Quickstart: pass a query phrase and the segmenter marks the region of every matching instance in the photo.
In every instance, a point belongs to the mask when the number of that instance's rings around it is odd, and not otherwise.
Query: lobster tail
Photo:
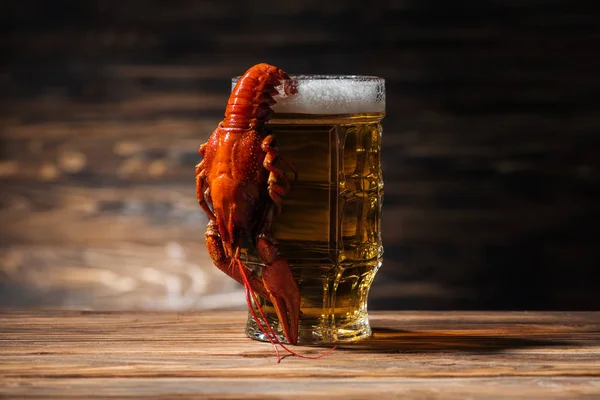
[[[244,129],[260,127],[272,117],[273,113],[271,106],[276,103],[273,96],[279,93],[277,87],[283,84],[283,89],[286,95],[296,94],[297,90],[293,82],[287,74],[282,70],[274,66],[263,63],[252,67],[239,79],[230,96],[225,113],[225,118],[221,125],[226,128],[239,128]]]

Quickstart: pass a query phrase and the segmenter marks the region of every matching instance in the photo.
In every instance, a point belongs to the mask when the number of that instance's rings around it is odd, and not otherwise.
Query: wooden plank
[[[455,400],[468,398],[477,399],[550,399],[597,398],[596,378],[490,378],[450,378],[436,379],[434,384],[431,379],[415,378],[384,378],[374,379],[367,377],[337,378],[323,378],[307,382],[301,379],[287,378],[278,378],[274,380],[267,377],[249,380],[245,378],[162,378],[154,378],[151,385],[145,378],[65,378],[58,380],[40,378],[32,382],[21,380],[10,380],[13,386],[5,391],[6,396],[22,398],[90,398],[94,399],[113,398],[163,398],[258,399],[283,399],[293,395],[297,399],[337,399],[360,400],[376,395],[392,398],[399,397],[410,399],[444,399]]]
[[[311,361],[288,356],[278,365],[271,345],[250,340],[243,335],[246,312],[206,313],[141,313],[41,312],[3,311],[0,315],[0,394],[11,396],[37,397],[49,394],[56,396],[103,396],[143,397],[151,393],[164,396],[202,394],[237,397],[251,388],[252,396],[279,396],[291,391],[299,398],[306,398],[336,388],[329,396],[358,396],[367,393],[421,395],[430,398],[467,396],[496,398],[500,396],[538,398],[563,398],[600,394],[600,317],[599,313],[435,312],[371,313],[374,338],[352,345],[344,345],[325,358]],[[324,349],[299,346],[301,353],[317,354]]]
[[[193,179],[187,187],[178,185],[160,187],[135,185],[123,188],[105,187],[92,188],[83,186],[60,186],[56,185],[31,187],[27,185],[13,186],[13,190],[6,192],[5,207],[1,214],[3,224],[0,230],[7,243],[69,244],[80,245],[99,243],[139,243],[161,245],[174,241],[199,243],[203,241],[207,218],[198,205],[195,196]]]
[[[146,116],[150,114],[159,112],[168,113],[176,113],[187,112],[191,114],[209,110],[214,115],[223,109],[223,104],[227,104],[228,92],[225,84],[224,91],[219,94],[193,93],[146,93],[121,101],[115,100],[101,104],[87,104],[62,98],[62,96],[49,96],[40,100],[12,102],[11,109],[15,111],[18,115],[20,110],[26,110],[31,115],[49,119],[59,114],[64,118],[70,119],[69,116],[95,119],[112,118],[126,118]]]
[[[191,139],[196,137],[196,135],[208,137],[218,122],[220,118],[200,118],[194,119],[181,117],[175,118],[146,119],[142,118],[124,121],[108,116],[99,120],[92,120],[88,114],[85,118],[88,122],[78,123],[63,119],[52,121],[45,121],[37,123],[19,121],[18,119],[8,120],[1,132],[4,139],[11,141],[6,144],[15,142],[28,144],[32,145],[31,151],[39,150],[39,145],[35,142],[54,141],[76,141],[83,143],[89,140],[110,140],[118,142],[120,140],[165,140],[169,138],[172,140]],[[27,115],[31,115],[31,110],[27,110]],[[82,130],[85,130],[85,135],[81,135]]]
[[[11,283],[6,294],[21,292],[17,298],[4,300],[5,305],[16,307],[22,306],[44,308],[115,310],[176,310],[245,309],[246,303],[241,286],[214,266],[200,241],[183,243],[172,241],[161,246],[134,244],[130,242],[114,243],[98,246],[88,244],[84,246],[64,245],[13,246],[0,248],[0,272],[3,282]]]
[[[165,180],[186,174],[183,166],[177,171],[163,175],[158,171],[142,167],[148,163],[129,170],[113,171],[106,169],[106,183],[113,181],[113,186],[106,186],[97,180],[79,178],[80,184],[68,180],[68,175],[47,177],[48,181],[33,185],[16,182],[3,184],[3,205],[0,215],[3,220],[2,232],[6,243],[55,243],[63,241],[74,244],[114,241],[132,241],[161,244],[167,241],[195,241],[202,237],[207,220],[196,201],[192,177],[188,183],[166,184]],[[444,240],[448,243],[501,244],[513,239],[559,228],[564,224],[593,212],[596,204],[594,200],[566,193],[553,203],[538,205],[535,211],[531,211],[531,202],[517,193],[511,194],[505,192],[500,185],[485,185],[461,195],[459,183],[440,182],[391,184],[391,195],[386,198],[384,227],[386,243],[399,244],[417,240]],[[401,230],[393,227],[399,220],[403,226]],[[69,174],[63,170],[56,174]]]
[[[375,395],[394,398],[398,396],[409,399],[444,399],[455,400],[468,398],[475,399],[551,399],[596,398],[598,394],[595,378],[509,378],[491,379],[451,378],[437,379],[434,386],[430,379],[408,378],[387,378],[375,379],[359,377],[311,380],[309,384],[305,380],[290,378],[279,378],[275,381],[268,378],[249,380],[245,378],[156,378],[150,386],[147,379],[126,378],[128,379],[113,378],[76,379],[66,378],[59,381],[41,378],[32,383],[15,380],[12,387],[5,392],[7,396],[21,398],[83,398],[100,399],[117,397],[122,398],[164,398],[257,399],[284,399],[292,395],[297,399],[337,399],[360,400]]]

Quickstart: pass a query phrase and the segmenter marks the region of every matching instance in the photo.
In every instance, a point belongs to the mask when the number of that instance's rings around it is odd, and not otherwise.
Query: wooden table
[[[32,398],[39,397],[141,397],[280,398],[365,398],[376,393],[388,397],[427,399],[446,398],[508,398],[549,399],[600,398],[600,313],[482,312],[374,312],[370,314],[375,337],[359,344],[342,346],[325,358],[314,361],[287,356],[278,365],[271,345],[249,340],[243,334],[246,312],[192,313],[122,313],[34,311],[2,311],[0,315],[0,397]],[[321,348],[299,347],[299,351],[310,354],[321,352]]]

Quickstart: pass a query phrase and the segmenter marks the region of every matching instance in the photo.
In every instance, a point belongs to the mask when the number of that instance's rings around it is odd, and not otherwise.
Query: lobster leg
[[[226,256],[216,222],[210,220],[207,226],[206,237],[206,244],[208,252],[215,266],[232,278],[241,284],[245,286],[245,282],[240,270],[233,262],[231,257]],[[261,296],[265,298],[269,298],[269,293],[262,281],[254,272],[246,274],[248,280],[252,289]]]
[[[276,215],[280,215],[281,209],[282,197],[289,192],[290,188],[289,182],[283,170],[273,165],[278,158],[286,163],[291,168],[294,173],[295,179],[297,179],[297,168],[289,161],[280,156],[278,149],[272,146],[272,143],[274,139],[274,135],[270,135],[265,138],[261,144],[261,148],[266,154],[263,163],[263,167],[269,171],[268,184],[268,193],[275,205],[276,209]]]
[[[215,216],[213,212],[208,205],[207,200],[207,196],[206,192],[209,188],[206,180],[207,172],[204,165],[205,161],[204,160],[196,165],[195,169],[196,189],[196,193],[199,205],[210,219],[212,221],[216,220]],[[206,142],[199,147],[199,154],[204,157],[207,144]]]

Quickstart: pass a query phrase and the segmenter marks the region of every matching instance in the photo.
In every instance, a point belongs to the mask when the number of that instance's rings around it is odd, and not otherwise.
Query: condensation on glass
[[[302,295],[299,343],[335,343],[359,340],[371,336],[367,311],[367,297],[375,274],[382,264],[383,251],[380,220],[384,188],[381,163],[382,120],[385,114],[385,84],[382,78],[365,76],[331,76],[308,75],[291,77],[298,81],[298,94],[284,98],[276,96],[275,114],[267,126],[275,134],[280,153],[298,167],[298,179],[283,202],[283,213],[277,218],[274,228],[280,251],[288,260]],[[279,335],[280,340],[285,341],[274,309],[268,300],[260,299],[261,305],[271,324]],[[250,337],[261,340],[268,340],[249,315],[246,332]],[[243,256],[250,268],[259,268],[260,264],[255,253],[250,250]]]

